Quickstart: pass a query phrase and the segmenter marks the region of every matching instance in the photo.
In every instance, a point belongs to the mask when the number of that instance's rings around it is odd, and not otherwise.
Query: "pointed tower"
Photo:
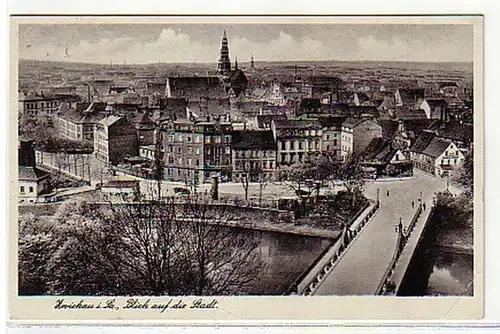
[[[220,56],[218,64],[218,74],[224,77],[228,77],[230,75],[231,71],[231,65],[229,57],[228,40],[227,41],[226,31],[224,30],[222,39],[221,43]]]
[[[238,70],[238,66],[237,57],[235,57],[235,66],[234,70],[237,71]]]
[[[255,66],[254,59],[253,55],[251,55],[251,59],[250,66],[251,71],[254,71],[255,70]]]

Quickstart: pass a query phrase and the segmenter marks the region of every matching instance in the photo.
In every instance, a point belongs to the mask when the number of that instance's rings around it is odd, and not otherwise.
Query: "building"
[[[221,181],[226,182],[230,180],[232,175],[231,148],[231,137],[232,127],[231,123],[207,122],[195,122],[188,120],[178,120],[174,121],[170,121],[162,133],[162,140],[164,152],[166,179],[174,181],[180,181],[188,183],[192,180],[196,183],[203,183],[211,180],[212,177],[219,177]]]
[[[214,76],[208,76],[204,77],[168,77],[166,83],[166,98],[185,98],[188,102],[223,98],[227,97],[224,83],[220,77]]]
[[[341,134],[341,155],[343,158],[350,154],[359,154],[364,151],[374,137],[383,137],[382,126],[374,121],[360,118],[348,118],[342,123]]]
[[[395,104],[398,108],[403,106],[412,109],[418,108],[424,99],[424,89],[420,88],[398,88],[395,93]]]
[[[49,174],[32,166],[18,166],[18,203],[34,203],[45,202],[46,198],[42,195],[50,193]]]
[[[234,131],[232,134],[232,155],[233,173],[232,182],[240,182],[243,178],[248,177],[250,182],[259,182],[259,180],[271,180],[276,167],[276,145],[272,131],[269,130],[265,131]]]
[[[156,145],[152,144],[150,145],[139,146],[139,157],[147,159],[153,161],[155,160]]]
[[[225,77],[229,76],[231,73],[231,64],[229,56],[228,40],[227,38],[226,31],[224,31],[221,43],[220,55],[218,63],[217,73],[222,76]]]
[[[57,121],[58,133],[61,137],[76,141],[81,141],[93,142],[94,138],[94,127],[99,121],[106,117],[106,103],[93,102],[91,103],[77,103],[76,107],[68,110],[58,116]]]
[[[40,94],[28,94],[20,93],[19,100],[19,114],[23,115],[27,115],[36,117],[40,120],[45,123],[52,123],[55,115],[56,115],[59,107],[60,101],[53,95],[44,94],[42,91]]]
[[[136,129],[137,133],[138,141],[139,145],[151,145],[155,143],[155,135],[157,126],[156,123],[151,120],[146,113],[141,113],[136,116],[132,121]]]
[[[311,155],[317,154],[321,153],[322,126],[320,122],[316,120],[307,120],[290,119],[286,120],[273,120],[271,126],[275,140],[277,144],[277,162],[278,166],[290,165],[307,161]]]
[[[462,152],[452,140],[439,137],[432,131],[424,131],[410,149],[410,157],[415,167],[432,174],[443,177],[450,176],[452,170],[454,169],[464,161],[464,156]]]
[[[342,144],[341,140],[342,132],[342,124],[346,118],[342,116],[330,116],[326,117],[318,117],[318,120],[322,127],[323,136],[321,142],[321,152],[330,154],[331,156],[341,158]]]
[[[440,120],[444,122],[448,122],[449,120],[446,109],[447,105],[446,100],[442,99],[424,99],[418,108],[424,110],[426,115],[427,119],[436,119]]]
[[[361,155],[363,160],[362,165],[372,171],[375,177],[396,177],[409,176],[413,175],[413,171],[412,164],[409,158],[402,150],[394,146],[392,141],[381,137],[377,137],[372,139],[372,140],[368,146]]]
[[[140,180],[112,180],[105,183],[101,186],[101,191],[102,193],[108,201],[116,203],[125,202],[132,202],[140,200]]]
[[[322,107],[321,102],[319,98],[305,98],[300,101],[296,115],[298,116],[305,115],[307,116],[312,115],[317,115],[322,113]]]
[[[104,118],[97,123],[95,127],[94,144],[94,152],[97,158],[102,161],[109,164],[116,165],[122,162],[126,156],[138,156],[138,140],[135,126],[123,117],[111,115]]]

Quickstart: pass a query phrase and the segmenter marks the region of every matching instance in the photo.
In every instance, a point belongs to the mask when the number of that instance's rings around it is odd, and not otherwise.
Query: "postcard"
[[[211,16],[76,16],[19,16],[11,16],[10,165],[10,321],[28,323],[89,323],[242,324],[318,323],[342,320],[429,320],[438,321],[481,319],[484,313],[483,82],[483,18],[479,16]]]

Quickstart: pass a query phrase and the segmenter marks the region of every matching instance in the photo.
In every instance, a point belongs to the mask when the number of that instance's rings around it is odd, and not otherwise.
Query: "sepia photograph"
[[[481,52],[476,39],[483,33],[480,16],[447,20],[431,18],[387,20],[305,20],[260,18],[252,20],[178,18],[159,20],[44,18],[19,18],[13,23],[11,119],[14,155],[10,196],[16,215],[11,228],[15,291],[10,291],[18,302],[51,300],[47,307],[51,311],[117,308],[116,317],[128,309],[218,309],[224,302],[244,297],[272,297],[276,300],[313,303],[321,295],[338,304],[338,297],[373,297],[378,300],[422,301],[483,298],[482,283],[482,219],[482,181],[473,183],[482,172],[483,140],[476,123],[482,121],[482,93],[475,90],[482,75]],[[482,313],[481,305],[472,314]]]

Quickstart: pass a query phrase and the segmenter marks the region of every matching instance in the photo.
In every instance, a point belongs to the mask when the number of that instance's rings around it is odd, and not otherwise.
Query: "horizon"
[[[348,63],[405,63],[438,64],[448,64],[452,63],[461,64],[473,64],[473,61],[464,60],[462,61],[424,61],[402,60],[339,60],[335,59],[327,60],[292,60],[253,60],[257,63],[325,63],[329,62]],[[184,65],[216,65],[217,61],[209,62],[172,62],[163,61],[159,62],[137,63],[111,63],[112,67],[122,67],[133,66],[156,65],[161,64],[170,65],[175,65],[179,64]],[[24,61],[39,62],[70,64],[90,65],[109,66],[110,63],[92,62],[80,61],[56,60],[35,59],[29,58],[18,58],[18,62]],[[242,61],[238,60],[238,64],[249,64],[251,61]],[[234,64],[233,60],[231,64]]]

